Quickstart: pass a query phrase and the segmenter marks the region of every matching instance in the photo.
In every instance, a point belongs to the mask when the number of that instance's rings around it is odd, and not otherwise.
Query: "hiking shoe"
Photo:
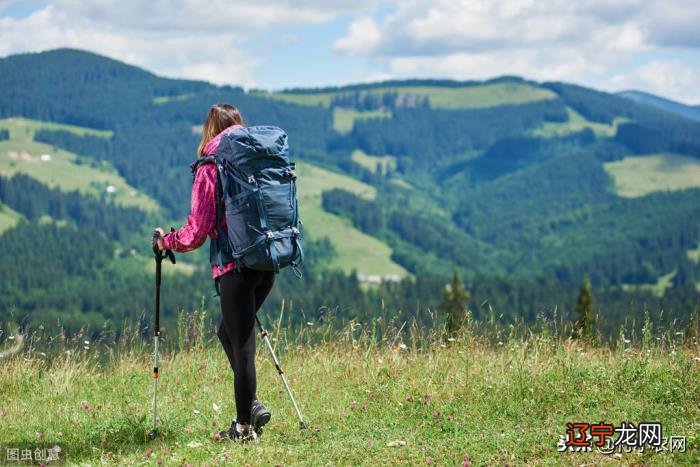
[[[254,428],[255,434],[261,435],[263,430],[263,426],[269,422],[271,418],[271,413],[261,402],[257,400],[253,400],[251,407],[251,424]]]
[[[258,442],[258,435],[252,425],[249,425],[247,429],[243,430],[238,429],[236,421],[233,419],[231,426],[228,430],[221,431],[214,435],[214,440],[219,442],[230,441],[240,442],[244,443],[251,442]]]

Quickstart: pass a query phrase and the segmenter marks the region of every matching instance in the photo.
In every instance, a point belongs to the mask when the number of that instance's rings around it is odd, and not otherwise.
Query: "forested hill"
[[[374,311],[369,305],[391,295],[392,305],[405,313],[439,306],[444,281],[455,266],[467,280],[475,310],[487,303],[506,316],[530,319],[543,310],[568,306],[585,275],[591,279],[601,304],[612,311],[610,323],[621,323],[632,302],[667,312],[667,316],[686,317],[697,308],[700,270],[700,123],[655,106],[568,83],[538,83],[513,76],[484,81],[404,80],[328,88],[271,92],[160,77],[135,67],[83,51],[62,49],[0,58],[0,243],[2,250],[0,306],[20,316],[52,317],[97,326],[106,316],[114,321],[147,308],[150,288],[147,234],[155,223],[181,222],[188,211],[191,176],[186,165],[193,160],[203,118],[212,103],[223,101],[239,106],[248,124],[275,124],[288,130],[293,156],[299,163],[302,216],[310,252],[304,288],[282,276],[277,297],[292,297],[310,316],[332,308],[346,317],[369,318]],[[176,290],[165,301],[171,308],[193,309],[211,291],[202,254],[171,277]],[[363,293],[356,277],[366,280],[407,278]],[[48,268],[47,279],[40,279],[21,263]]]

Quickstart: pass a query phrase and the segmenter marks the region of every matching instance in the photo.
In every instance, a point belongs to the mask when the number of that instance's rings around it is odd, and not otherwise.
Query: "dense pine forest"
[[[589,278],[601,332],[607,337],[642,324],[646,314],[659,325],[682,328],[700,308],[700,181],[692,178],[700,163],[700,123],[643,103],[566,83],[537,83],[514,77],[465,82],[433,80],[394,81],[336,88],[292,90],[275,93],[158,77],[146,71],[80,50],[62,50],[0,58],[0,319],[26,325],[63,326],[69,332],[85,327],[96,333],[106,326],[119,330],[123,322],[148,319],[153,297],[153,262],[150,254],[150,232],[154,226],[180,226],[189,210],[192,163],[203,117],[214,102],[230,102],[241,109],[247,124],[276,124],[288,131],[293,158],[338,182],[322,187],[313,175],[300,186],[306,253],[302,279],[283,271],[269,303],[272,317],[284,298],[291,321],[299,324],[355,321],[367,323],[380,316],[398,323],[414,318],[425,327],[445,325],[444,291],[455,269],[463,277],[474,319],[532,323],[555,314],[571,321],[582,281]],[[163,307],[167,324],[180,310],[217,309],[205,248],[194,254],[177,256],[182,265],[164,276]],[[382,244],[389,252],[383,262],[405,273],[395,277],[340,261],[353,246],[347,233]],[[158,203],[155,211],[114,197],[115,188],[91,183],[90,174],[107,173]],[[40,173],[41,164],[59,163],[56,154],[66,154],[67,172]],[[303,189],[319,189],[319,199],[304,199]],[[24,128],[32,128],[29,140],[18,139]],[[315,219],[333,219],[341,229]],[[362,278],[385,275],[376,284]]]

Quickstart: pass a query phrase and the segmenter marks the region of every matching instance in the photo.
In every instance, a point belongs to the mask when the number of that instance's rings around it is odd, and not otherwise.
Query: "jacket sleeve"
[[[202,165],[197,171],[192,188],[191,203],[191,211],[184,226],[174,232],[166,234],[163,238],[165,248],[178,252],[188,252],[200,247],[205,241],[209,232],[216,226],[216,182],[217,176],[216,167],[212,164]]]

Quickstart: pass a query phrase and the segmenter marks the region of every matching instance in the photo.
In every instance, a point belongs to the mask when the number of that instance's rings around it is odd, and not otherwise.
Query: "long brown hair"
[[[237,124],[244,125],[243,119],[238,109],[230,104],[222,103],[217,103],[212,106],[208,112],[202,131],[202,137],[198,147],[197,153],[198,157],[202,157],[205,146],[209,141],[222,131],[230,126]]]

